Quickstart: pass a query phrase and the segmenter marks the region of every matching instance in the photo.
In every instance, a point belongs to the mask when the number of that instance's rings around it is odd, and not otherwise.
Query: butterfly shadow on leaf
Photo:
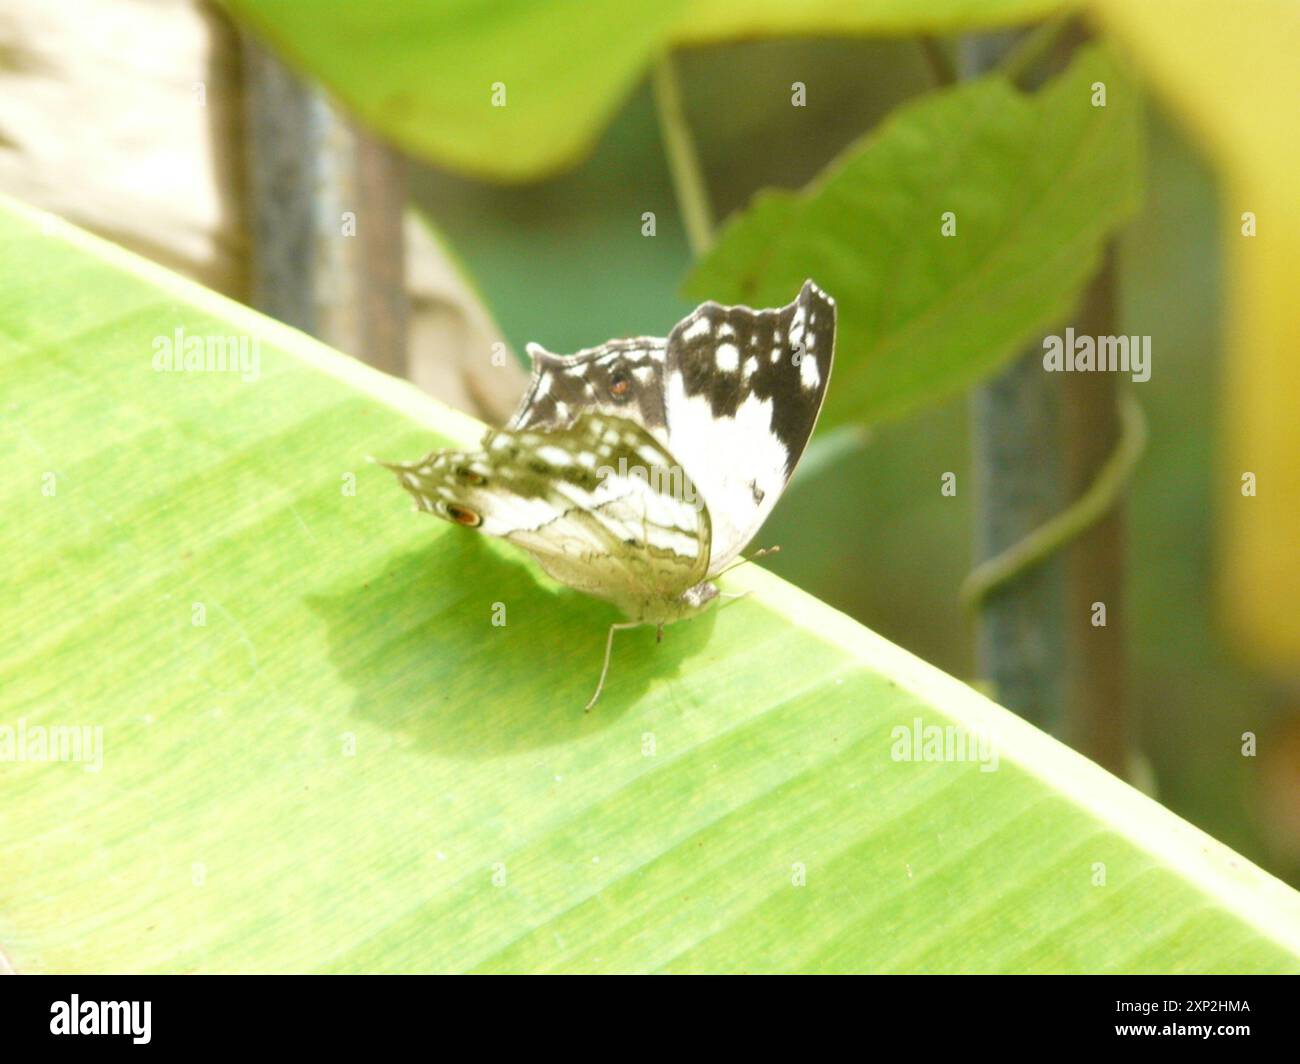
[[[329,661],[356,693],[351,711],[362,720],[408,735],[419,747],[448,756],[486,758],[562,743],[608,726],[644,699],[653,684],[659,697],[672,699],[670,680],[709,641],[717,610],[667,628],[659,645],[653,625],[617,632],[605,690],[591,712],[583,712],[599,678],[609,624],[622,619],[610,605],[547,582],[530,563],[476,535],[449,528],[425,548],[392,557],[382,569],[355,586],[307,600],[328,625]]]

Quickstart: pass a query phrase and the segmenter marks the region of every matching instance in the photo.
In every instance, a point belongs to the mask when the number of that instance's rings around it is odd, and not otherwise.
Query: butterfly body
[[[807,281],[795,301],[783,308],[760,311],[705,302],[663,338],[645,337],[617,340],[564,357],[529,344],[534,370],[521,404],[506,428],[487,432],[477,452],[436,451],[417,462],[390,465],[421,510],[507,540],[529,552],[555,580],[613,603],[630,619],[621,626],[671,623],[701,613],[720,595],[713,580],[737,558],[776,504],[812,432],[831,372],[835,311],[831,298]]]

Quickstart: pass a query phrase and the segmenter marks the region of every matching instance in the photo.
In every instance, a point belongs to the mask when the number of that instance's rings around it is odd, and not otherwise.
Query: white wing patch
[[[711,516],[712,536],[709,576],[716,575],[742,552],[776,504],[814,428],[828,381],[833,355],[835,301],[808,281],[794,302],[782,308],[758,311],[706,302],[672,331],[666,345],[664,406],[667,444],[704,496]]]
[[[821,381],[820,373],[816,361],[808,352],[800,356],[799,365],[801,386],[807,390],[816,390]]]
[[[689,326],[684,335],[687,340],[698,340],[711,336],[713,330],[711,322],[705,318],[701,318]]]
[[[706,396],[687,396],[681,372],[669,373],[667,407],[670,413],[670,435],[676,451],[689,457],[682,460],[687,474],[707,502],[713,531],[707,576],[716,575],[739,555],[773,508],[784,487],[787,451],[771,429],[773,403],[750,394],[731,417],[716,418]]]

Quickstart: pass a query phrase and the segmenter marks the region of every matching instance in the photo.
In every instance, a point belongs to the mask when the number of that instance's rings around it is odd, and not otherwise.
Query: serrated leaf
[[[921,99],[897,112],[800,192],[768,191],[726,226],[713,250],[693,271],[686,287],[700,297],[760,305],[791,286],[793,277],[812,277],[839,300],[835,379],[824,416],[831,422],[893,418],[966,387],[1011,357],[1032,335],[1065,316],[1096,264],[1105,240],[1138,205],[1140,180],[1140,111],[1134,88],[1101,51],[1082,51],[1069,70],[1037,94],[1024,94],[999,77],[990,77]],[[1106,84],[1106,107],[1092,105],[1095,82]],[[943,236],[944,213],[954,215],[955,235]]]

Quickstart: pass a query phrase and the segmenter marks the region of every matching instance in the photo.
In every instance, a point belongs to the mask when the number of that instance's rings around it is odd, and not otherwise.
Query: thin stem
[[[1055,46],[1072,23],[1074,16],[1072,12],[1066,12],[1049,18],[1022,35],[1014,46],[997,66],[997,72],[1013,83],[1020,83],[1032,70]]]
[[[1135,776],[1133,715],[1138,708],[1126,694],[1126,632],[1130,629],[1125,582],[1124,505],[1117,499],[1105,515],[1073,541],[1065,553],[1067,666],[1059,738],[1122,779]],[[1062,437],[1066,458],[1064,481],[1072,498],[1086,492],[1104,470],[1124,433],[1121,383],[1110,373],[1075,373],[1062,376]],[[1100,337],[1117,332],[1118,290],[1118,254],[1113,240],[1105,251],[1100,268],[1086,288],[1075,315],[1075,330]],[[1109,615],[1105,624],[1096,624],[1096,604],[1103,603]]]
[[[679,84],[670,55],[665,51],[653,66],[652,79],[656,110],[678,205],[692,253],[697,258],[701,257],[713,243],[713,214],[696,147],[683,109]]]
[[[949,50],[940,39],[927,35],[917,38],[918,46],[929,68],[936,85],[944,87],[955,84],[959,77],[957,66],[954,58]]]
[[[1050,556],[1101,518],[1113,507],[1125,487],[1146,445],[1146,422],[1140,406],[1131,398],[1121,404],[1122,434],[1119,442],[1087,492],[1066,509],[1011,547],[977,566],[967,577],[961,589],[961,599],[968,608],[976,608],[991,592]]]

